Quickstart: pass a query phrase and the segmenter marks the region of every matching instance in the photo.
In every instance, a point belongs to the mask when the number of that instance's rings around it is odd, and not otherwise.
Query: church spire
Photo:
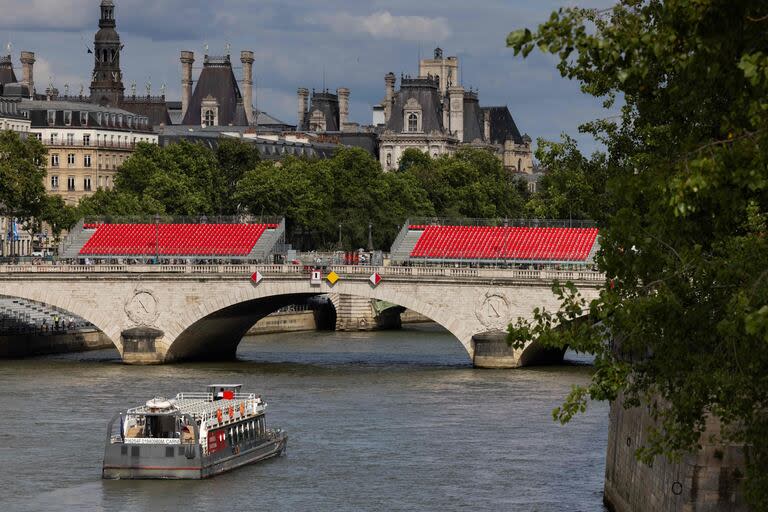
[[[122,49],[119,36],[116,30],[115,7],[113,0],[102,0],[100,7],[101,14],[99,22],[99,30],[96,34],[94,45],[94,71],[91,86],[91,102],[116,107],[120,104],[124,96],[124,87],[122,81],[122,75],[120,67],[120,53]]]

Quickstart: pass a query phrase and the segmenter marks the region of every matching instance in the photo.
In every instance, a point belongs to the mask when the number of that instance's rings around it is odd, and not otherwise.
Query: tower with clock
[[[115,7],[113,0],[102,0],[100,7],[101,14],[99,22],[99,30],[96,34],[93,49],[95,64],[90,90],[91,94],[90,102],[104,106],[118,107],[124,98],[124,88],[120,66],[120,53],[122,49],[119,35],[116,30]]]

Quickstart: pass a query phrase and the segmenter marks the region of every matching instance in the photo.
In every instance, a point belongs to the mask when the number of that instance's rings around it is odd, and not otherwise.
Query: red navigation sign
[[[251,275],[251,280],[254,284],[258,284],[263,278],[263,276],[258,270]]]
[[[382,278],[381,277],[378,273],[375,273],[370,276],[369,281],[375,286],[376,286],[380,283]]]

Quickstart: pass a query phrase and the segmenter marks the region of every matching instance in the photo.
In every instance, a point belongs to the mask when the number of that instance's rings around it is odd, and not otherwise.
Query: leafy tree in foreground
[[[602,249],[597,259],[610,284],[588,308],[594,320],[602,322],[602,330],[574,322],[561,334],[551,331],[551,323],[578,317],[587,306],[572,286],[560,287],[565,306],[558,312],[538,311],[533,323],[521,321],[510,327],[510,339],[518,345],[536,334],[544,343],[595,353],[595,370],[590,386],[576,389],[554,416],[564,422],[586,407],[586,399],[614,399],[622,392],[630,405],[648,404],[659,425],[638,454],[645,462],[660,454],[674,456],[696,447],[708,413],[722,418],[724,438],[748,445],[746,493],[754,511],[768,508],[768,131],[768,4],[761,0],[643,1],[626,0],[609,10],[561,9],[535,31],[525,29],[511,32],[506,43],[525,57],[537,47],[558,57],[562,76],[580,81],[583,92],[603,98],[609,107],[617,97],[623,99],[618,118],[594,121],[583,128],[604,142],[608,153],[597,169],[607,177],[606,190],[597,219],[601,223]],[[613,333],[615,346],[605,346],[603,334]]]

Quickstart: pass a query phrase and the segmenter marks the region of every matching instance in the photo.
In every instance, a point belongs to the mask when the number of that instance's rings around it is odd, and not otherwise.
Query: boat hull
[[[285,451],[287,440],[286,434],[259,442],[239,445],[225,451],[209,455],[202,455],[199,445],[192,444],[184,445],[158,445],[150,444],[134,445],[118,443],[108,445],[105,451],[102,479],[204,479],[250,464],[278,456]]]

